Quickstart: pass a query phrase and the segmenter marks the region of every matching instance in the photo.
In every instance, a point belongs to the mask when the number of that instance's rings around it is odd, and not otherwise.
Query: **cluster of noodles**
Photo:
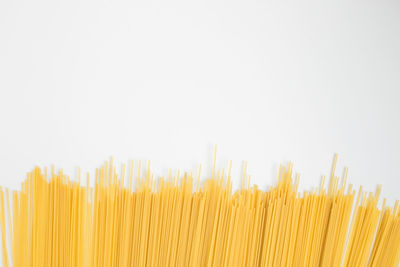
[[[244,174],[242,190],[233,193],[230,172],[212,170],[214,175],[199,187],[199,175],[179,174],[160,179],[157,186],[149,165],[146,176],[141,177],[139,166],[136,190],[133,190],[133,164],[128,174],[124,165],[121,175],[117,174],[116,168],[111,161],[97,170],[94,187],[85,186],[78,182],[71,181],[63,172],[47,174],[47,170],[35,169],[23,184],[21,192],[0,191],[1,205],[0,215],[3,241],[3,266],[93,266],[307,266],[397,266],[400,258],[400,214],[397,202],[394,208],[378,207],[380,188],[376,194],[356,193],[352,186],[346,187],[346,176],[340,184],[339,178],[332,174],[330,184],[326,190],[324,185],[312,192],[298,193],[298,179],[293,180],[292,165],[280,168],[278,184],[265,192],[255,186],[250,188],[249,177]],[[7,243],[7,236],[11,237],[11,244]]]

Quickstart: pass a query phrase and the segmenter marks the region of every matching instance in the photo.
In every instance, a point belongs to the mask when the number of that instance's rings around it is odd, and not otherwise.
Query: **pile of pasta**
[[[350,186],[346,185],[347,176],[340,178],[333,174],[326,189],[324,183],[316,190],[302,193],[298,192],[299,177],[294,178],[292,164],[280,168],[278,184],[264,191],[255,186],[250,186],[250,177],[244,173],[242,189],[232,192],[231,169],[218,171],[214,167],[211,178],[199,185],[200,172],[177,174],[170,172],[168,177],[155,179],[149,164],[145,171],[137,168],[123,166],[120,173],[112,162],[107,162],[96,171],[94,186],[89,186],[89,174],[83,186],[80,173],[78,181],[73,181],[61,171],[57,173],[37,168],[30,172],[20,192],[0,189],[0,211],[3,257],[3,266],[193,266],[386,266],[398,266],[400,258],[400,219],[398,202],[392,207],[378,207],[380,188],[374,193],[364,193],[361,187],[358,193]]]

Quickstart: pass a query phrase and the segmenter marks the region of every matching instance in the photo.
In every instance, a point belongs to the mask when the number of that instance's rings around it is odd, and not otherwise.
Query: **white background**
[[[400,1],[318,1],[305,3],[301,1],[224,1],[220,0],[102,1],[4,0],[0,5],[0,184],[17,190],[25,176],[35,165],[63,167],[72,177],[76,175],[78,166],[90,172],[112,156],[120,163],[132,159],[146,161],[150,159],[156,175],[166,175],[169,169],[189,171],[203,163],[203,180],[210,174],[214,143],[218,145],[218,167],[226,167],[232,158],[235,185],[239,185],[245,159],[249,161],[248,171],[252,176],[252,182],[264,187],[276,183],[277,169],[280,163],[294,162],[296,172],[302,173],[301,188],[310,189],[320,184],[322,174],[329,175],[334,154],[339,153],[338,174],[342,174],[344,166],[349,166],[349,181],[358,186],[365,185],[368,190],[375,190],[377,184],[383,184],[383,194],[391,203],[399,197],[400,127]]]

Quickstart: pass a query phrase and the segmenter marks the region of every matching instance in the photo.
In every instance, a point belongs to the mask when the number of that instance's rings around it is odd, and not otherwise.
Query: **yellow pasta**
[[[144,169],[140,163],[135,169],[133,162],[127,168],[124,164],[120,175],[112,159],[96,170],[94,187],[90,187],[90,175],[87,176],[87,185],[83,185],[80,171],[77,181],[72,181],[62,170],[58,173],[37,168],[30,172],[20,191],[9,192],[0,187],[0,218],[3,254],[3,266],[31,267],[42,266],[230,266],[398,266],[400,259],[400,209],[397,201],[393,208],[387,207],[385,199],[382,208],[378,207],[381,188],[375,193],[364,193],[361,187],[358,193],[350,186],[346,186],[347,172],[341,179],[335,175],[336,158],[328,189],[325,185],[325,177],[320,187],[312,191],[298,192],[299,177],[293,178],[293,165],[280,166],[278,184],[265,192],[256,186],[251,187],[246,164],[241,190],[232,193],[231,163],[228,171],[216,169],[215,160],[211,178],[199,185],[201,167],[197,172],[173,174],[171,170],[168,176],[155,179],[149,162]],[[134,176],[137,176],[137,185],[134,191]],[[143,168],[147,174],[142,175]]]

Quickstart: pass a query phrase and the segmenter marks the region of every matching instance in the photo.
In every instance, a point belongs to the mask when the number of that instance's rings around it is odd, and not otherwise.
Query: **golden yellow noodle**
[[[133,161],[128,169],[124,164],[121,176],[112,162],[107,162],[96,171],[94,188],[89,186],[90,176],[87,177],[87,186],[81,184],[81,175],[79,170],[79,182],[74,182],[61,171],[57,174],[53,169],[50,174],[37,167],[29,174],[20,192],[13,191],[10,198],[9,191],[0,189],[0,215],[3,255],[3,266],[29,267],[34,266],[235,266],[398,266],[400,259],[400,209],[397,204],[392,208],[386,207],[385,200],[381,211],[378,207],[380,188],[376,194],[364,193],[361,188],[357,195],[352,186],[346,186],[347,172],[342,181],[332,173],[328,188],[324,187],[325,178],[319,189],[301,194],[298,190],[299,179],[294,180],[292,163],[279,169],[278,185],[262,192],[257,186],[250,187],[250,178],[245,171],[241,190],[232,193],[231,164],[228,171],[213,168],[212,177],[199,186],[200,173],[169,174],[168,178],[160,178],[158,185],[149,165],[145,177],[141,177],[141,163],[137,169],[137,186],[134,192],[134,175]]]

